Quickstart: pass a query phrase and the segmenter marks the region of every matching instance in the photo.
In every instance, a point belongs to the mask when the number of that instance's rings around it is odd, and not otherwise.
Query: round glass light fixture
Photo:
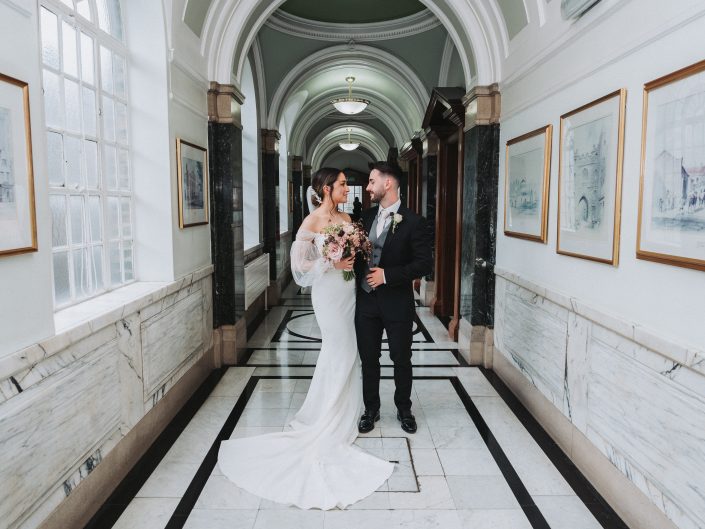
[[[358,98],[354,98],[352,95],[352,84],[355,79],[352,75],[345,78],[349,85],[349,92],[347,97],[331,100],[331,102],[336,109],[343,114],[352,115],[362,112],[369,104],[369,100]]]
[[[343,149],[347,151],[351,151],[356,149],[359,147],[360,143],[355,143],[351,141],[350,134],[352,129],[348,128],[347,130],[348,134],[348,142],[339,142],[339,146]]]

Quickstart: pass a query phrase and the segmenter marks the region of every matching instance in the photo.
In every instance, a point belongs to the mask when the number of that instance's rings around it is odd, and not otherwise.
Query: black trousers
[[[394,365],[394,374],[395,388],[394,401],[397,408],[403,412],[411,409],[412,372],[411,351],[413,331],[413,321],[409,319],[401,320],[391,318],[381,310],[376,290],[369,293],[358,290],[355,320],[357,343],[362,365],[363,389],[363,399],[365,407],[370,410],[380,409],[379,387],[380,383],[380,362],[383,331],[386,330],[391,359]]]

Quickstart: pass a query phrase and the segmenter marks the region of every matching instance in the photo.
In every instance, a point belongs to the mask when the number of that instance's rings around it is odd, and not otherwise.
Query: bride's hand
[[[354,260],[355,260],[353,256],[343,259],[336,263],[334,263],[334,268],[340,270],[352,270],[352,269],[354,265]]]

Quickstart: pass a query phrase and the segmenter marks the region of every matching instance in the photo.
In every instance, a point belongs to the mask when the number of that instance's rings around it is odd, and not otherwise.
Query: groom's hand
[[[383,269],[378,267],[370,268],[370,272],[367,276],[366,279],[368,283],[372,288],[376,288],[384,284],[385,284],[385,278]]]

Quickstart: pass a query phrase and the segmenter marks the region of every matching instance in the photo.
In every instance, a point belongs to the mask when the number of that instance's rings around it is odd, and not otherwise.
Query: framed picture
[[[560,134],[557,253],[614,265],[618,265],[620,229],[621,198],[626,90],[621,89],[561,116]]]
[[[548,192],[549,188],[552,132],[552,124],[507,141],[506,145],[504,233],[509,236],[546,243],[547,238],[548,202]]]
[[[0,256],[38,251],[37,238],[30,119],[28,83],[0,74]]]
[[[177,138],[177,171],[179,206],[179,228],[208,224],[208,165],[206,149]]]
[[[641,167],[637,245],[637,258],[702,270],[705,270],[705,60],[646,84],[644,88]]]

